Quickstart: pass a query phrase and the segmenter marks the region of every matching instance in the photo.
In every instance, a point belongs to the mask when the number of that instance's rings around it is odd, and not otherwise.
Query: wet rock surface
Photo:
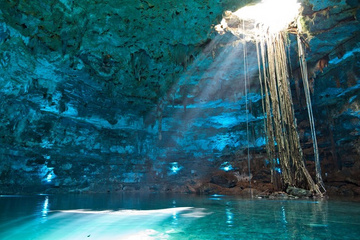
[[[300,197],[308,197],[312,196],[312,193],[308,190],[298,188],[294,187],[289,187],[286,189],[286,193],[287,193],[293,196]]]
[[[259,192],[270,186],[270,172],[266,154],[260,91],[258,84],[256,50],[254,44],[247,43],[250,86],[246,107],[243,81],[244,77],[243,46],[229,33],[219,36],[213,26],[219,23],[225,10],[235,10],[251,1],[172,1],[27,1],[1,1],[0,13],[0,193],[43,192],[140,191],[241,192],[248,188],[247,148],[250,149],[252,185],[259,184]],[[304,38],[309,44],[307,59],[312,80],[313,107],[324,179],[329,194],[342,195],[359,195],[360,173],[359,121],[360,87],[359,5],[351,1],[310,1],[304,1],[301,22],[304,32]],[[293,95],[301,140],[309,169],[313,169],[312,143],[301,83],[297,78],[297,51],[294,37],[290,35]],[[217,173],[232,166],[233,175]]]
[[[231,188],[235,187],[238,181],[238,179],[232,174],[225,172],[220,172],[222,173],[214,174],[211,178],[210,183],[211,183],[227,188]]]

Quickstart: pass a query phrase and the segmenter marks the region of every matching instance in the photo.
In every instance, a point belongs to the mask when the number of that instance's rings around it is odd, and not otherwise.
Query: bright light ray
[[[226,147],[235,148],[253,144],[247,142],[242,131],[230,134],[227,129],[246,122],[246,110],[241,107],[245,103],[244,92],[244,79],[239,59],[242,60],[244,48],[237,36],[217,35],[186,69],[164,98],[164,117],[162,117],[162,127],[163,135],[177,145],[169,145],[164,141],[164,146],[156,152],[157,157],[172,159],[168,157],[172,152],[181,149],[182,152],[191,153],[194,157],[215,161],[219,155],[214,150],[221,152]],[[197,172],[193,166],[179,161],[177,166],[182,167],[181,172],[169,162],[166,169],[159,166],[156,170],[158,174],[166,174],[170,177],[180,174]],[[248,67],[248,85],[253,85],[253,80],[257,82],[254,77],[258,71],[256,67]],[[205,173],[207,167],[212,169],[211,165],[203,164],[198,173]],[[171,99],[182,100],[183,106],[176,102],[172,104]],[[251,93],[247,96],[254,102],[258,100]],[[185,94],[181,92],[181,87],[185,86],[188,90]],[[248,66],[258,66],[250,60]],[[230,111],[223,112],[219,110],[225,107]],[[255,120],[254,116],[250,113],[249,120]],[[248,56],[254,53],[248,51]],[[250,49],[254,45],[248,44]],[[199,127],[206,130],[199,131]],[[232,169],[226,168],[227,172]]]
[[[171,214],[175,211],[173,210],[179,211],[183,211],[190,210],[193,208],[191,207],[180,207],[176,208],[172,208],[153,210],[130,210],[112,211],[108,210],[100,211],[96,211],[80,209],[70,210],[63,210],[59,212],[64,213],[72,213],[91,214],[97,214],[116,215],[133,216],[150,215],[155,214],[162,215]]]
[[[179,125],[173,124],[166,117],[162,118],[163,124],[162,131],[172,132],[177,133],[172,137],[178,146],[186,151],[213,149],[221,151],[216,144],[226,146],[238,147],[246,141],[249,146],[254,145],[249,143],[246,139],[235,142],[228,137],[219,130],[213,137],[197,141],[192,134],[199,125],[225,129],[234,125],[239,124],[247,120],[241,118],[242,113],[240,108],[237,114],[232,113],[229,115],[214,114],[214,118],[210,115],[205,116],[207,109],[216,109],[222,107],[218,104],[222,104],[226,101],[227,107],[232,104],[235,107],[239,102],[243,101],[241,92],[244,87],[244,80],[242,75],[239,75],[239,70],[234,72],[234,64],[240,66],[239,60],[245,50],[243,45],[235,42],[239,36],[249,32],[253,34],[252,36],[246,36],[245,39],[251,39],[270,32],[277,32],[285,28],[295,19],[299,12],[300,4],[295,0],[264,0],[260,3],[255,5],[243,7],[234,13],[228,12],[220,24],[214,28],[219,32],[224,30],[233,32],[233,39],[228,35],[216,36],[204,51],[200,55],[196,57],[194,62],[189,65],[184,73],[169,92],[169,97],[164,97],[164,101],[166,105],[164,112],[171,104],[171,99],[183,99],[183,106],[174,106],[171,115],[173,119],[178,119],[181,121]],[[257,74],[257,64],[248,62],[247,66],[254,67],[247,69],[247,79],[252,81],[255,74]],[[166,151],[172,151],[174,149],[165,146],[165,152],[161,152],[161,156],[167,156]],[[168,174],[173,175],[177,173],[178,168],[172,168]],[[184,86],[189,89],[183,93],[180,92],[180,86]],[[222,100],[214,106],[210,103],[220,99]],[[232,41],[238,47],[230,47]],[[188,166],[184,166],[184,171],[189,171]],[[232,85],[234,86],[231,90],[227,87]],[[220,52],[218,46],[222,46]],[[247,85],[252,86],[251,81]],[[252,59],[247,56],[247,60]],[[225,84],[226,89],[222,89]],[[235,92],[240,93],[234,95]],[[228,27],[228,22],[231,26]],[[244,29],[241,27],[245,25]],[[204,121],[205,117],[207,122]]]
[[[163,136],[170,138],[169,145],[165,142],[161,149],[154,155],[153,159],[165,158],[173,151],[180,149],[184,152],[193,153],[195,157],[217,157],[213,153],[214,148],[220,152],[227,146],[236,148],[247,145],[252,146],[256,143],[251,143],[246,139],[240,139],[243,135],[240,131],[236,133],[236,137],[230,135],[225,131],[231,127],[238,125],[247,121],[244,117],[247,111],[240,107],[245,103],[244,92],[244,77],[241,73],[242,64],[239,62],[243,56],[244,47],[236,34],[230,35],[217,35],[194,60],[174,84],[166,96],[161,99],[164,103],[164,115],[161,119]],[[269,1],[266,0],[257,7],[251,6],[250,11],[259,11],[253,16],[263,16],[265,10],[276,15],[274,22],[280,20],[279,14],[271,8],[281,5],[277,9],[286,15],[283,19],[288,19],[289,13],[294,9],[293,0],[276,0],[269,5]],[[254,78],[258,73],[256,57],[251,57],[255,49],[253,43],[248,44],[246,53],[248,86],[252,86]],[[183,166],[181,171],[170,163],[166,169],[159,167],[159,174],[165,174],[169,176],[192,171],[191,166],[178,162],[179,166]],[[218,129],[213,133],[198,133],[198,127]],[[229,112],[220,113],[217,111],[226,105],[226,109],[233,109]],[[258,101],[250,91],[248,101],[254,102]],[[252,19],[252,23],[265,21],[271,23],[265,17],[256,20]],[[235,14],[241,14],[249,9],[246,7],[240,10]],[[248,121],[252,121],[257,118],[250,114]],[[296,14],[300,5],[295,2]],[[250,18],[251,14],[247,13],[242,18]],[[187,90],[182,92],[182,86]],[[180,99],[183,105],[178,104]],[[233,66],[240,66],[240,69]],[[269,18],[274,19],[274,15]]]
[[[23,224],[19,224],[16,229],[18,231],[9,231],[9,233],[4,232],[5,239],[26,239],[29,234],[36,237],[36,239],[85,239],[89,238],[96,239],[143,239],[147,240],[154,239],[168,239],[170,234],[175,233],[181,230],[177,226],[175,230],[171,225],[162,225],[169,219],[174,219],[176,215],[176,221],[182,221],[182,226],[186,227],[194,219],[202,218],[212,213],[203,208],[183,207],[173,207],[173,208],[146,210],[128,210],[110,211],[112,210],[99,211],[83,210],[79,209],[73,210],[53,211],[49,212],[48,219],[45,223],[40,220],[41,228],[39,228],[39,222],[35,219],[31,223]]]
[[[300,3],[297,2],[297,0],[264,0],[258,4],[244,7],[232,13],[241,19],[248,21],[254,20],[256,25],[260,24],[269,30],[270,33],[277,33],[287,28],[288,25],[295,19],[299,12],[300,7]]]
[[[263,1],[255,5],[249,5],[239,9],[236,12],[226,11],[224,17],[219,25],[215,26],[215,30],[220,34],[224,34],[227,30],[231,32],[236,36],[239,36],[247,41],[251,41],[255,38],[262,38],[269,34],[275,34],[280,32],[286,30],[290,23],[296,20],[297,16],[299,15],[301,4],[296,1],[298,0],[261,0]]]
[[[224,47],[223,50],[217,53],[215,58],[211,56],[213,48],[221,44],[223,36],[216,36],[215,38],[202,53],[195,60],[191,65],[189,65],[187,70],[173,87],[171,91],[178,98],[179,86],[190,84],[195,78],[198,89],[189,89],[188,96],[194,95],[191,93],[196,93],[196,97],[194,98],[194,102],[188,103],[184,107],[175,106],[175,110],[172,114],[172,118],[179,119],[183,122],[181,125],[171,126],[167,126],[168,130],[178,132],[180,137],[177,141],[181,147],[186,147],[191,142],[191,147],[198,149],[203,149],[203,147],[191,138],[193,134],[187,135],[187,133],[193,132],[193,128],[197,126],[197,121],[203,119],[206,109],[216,109],[221,102],[215,102],[220,99],[227,99],[229,105],[233,103],[234,108],[239,108],[237,103],[241,96],[234,97],[224,90],[220,95],[222,84],[234,85],[237,88],[241,89],[243,84],[239,75],[235,75],[233,64],[237,61],[242,52],[242,45],[239,45],[239,48]],[[203,66],[207,62],[211,62],[206,69],[199,71],[197,66]],[[217,122],[210,122],[211,126],[221,127]],[[244,121],[244,119],[239,118],[235,120],[237,124]],[[206,119],[210,120],[213,118],[209,117]],[[234,82],[229,84],[225,82]],[[214,117],[219,118],[216,114]],[[170,103],[168,107],[171,108]],[[223,124],[222,121],[218,123]],[[226,143],[231,145],[233,143]]]

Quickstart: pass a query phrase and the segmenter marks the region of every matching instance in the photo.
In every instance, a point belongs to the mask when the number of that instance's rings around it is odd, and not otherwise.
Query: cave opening
[[[246,109],[247,107],[247,93],[246,42],[250,41],[255,42],[257,55],[264,121],[264,132],[266,136],[266,148],[271,166],[271,182],[275,184],[277,189],[286,190],[293,187],[306,188],[321,198],[326,190],[322,181],[315,127],[310,94],[306,58],[299,17],[300,11],[300,4],[296,1],[263,1],[258,4],[244,7],[235,12],[227,11],[220,24],[215,27],[220,34],[229,31],[240,39],[244,47],[244,68]],[[290,32],[297,35],[299,60],[306,100],[313,144],[316,173],[316,183],[306,168],[298,132],[290,86],[290,76],[291,76],[288,58],[290,49],[289,36]],[[250,160],[248,160],[249,175],[250,177]],[[280,171],[275,171],[276,167],[280,167]]]

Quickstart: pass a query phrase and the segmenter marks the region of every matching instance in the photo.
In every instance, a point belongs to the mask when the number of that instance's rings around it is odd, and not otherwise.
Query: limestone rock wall
[[[257,76],[256,48],[252,43],[246,44],[249,81],[249,94],[244,97],[244,45],[229,33],[219,37],[212,26],[219,23],[225,10],[235,10],[251,1],[131,1],[37,1],[0,1],[0,192],[79,191],[111,191],[134,190],[164,191],[169,190],[194,191],[188,188],[200,181],[210,181],[211,174],[227,167],[243,177],[247,170],[247,147],[251,148],[253,177],[259,179],[268,171],[264,149],[263,118]],[[304,1],[302,24],[305,32],[304,37],[309,44],[308,60],[313,82],[314,110],[322,153],[321,157],[329,182],[349,182],[358,187],[358,123],[359,45],[359,7],[352,1],[311,1]],[[301,137],[311,166],[311,147],[306,115],[301,94],[295,95],[302,82],[292,80]],[[296,44],[291,44],[293,72],[297,72]],[[326,61],[328,66],[318,65]]]

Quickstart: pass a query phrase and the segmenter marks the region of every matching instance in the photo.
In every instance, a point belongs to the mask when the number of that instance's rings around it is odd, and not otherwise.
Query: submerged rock
[[[286,193],[288,193],[290,195],[298,197],[308,197],[312,196],[312,194],[309,190],[293,187],[289,187],[286,189]]]
[[[284,192],[278,191],[279,192],[275,192],[269,195],[269,199],[289,199],[289,195],[288,194]]]

